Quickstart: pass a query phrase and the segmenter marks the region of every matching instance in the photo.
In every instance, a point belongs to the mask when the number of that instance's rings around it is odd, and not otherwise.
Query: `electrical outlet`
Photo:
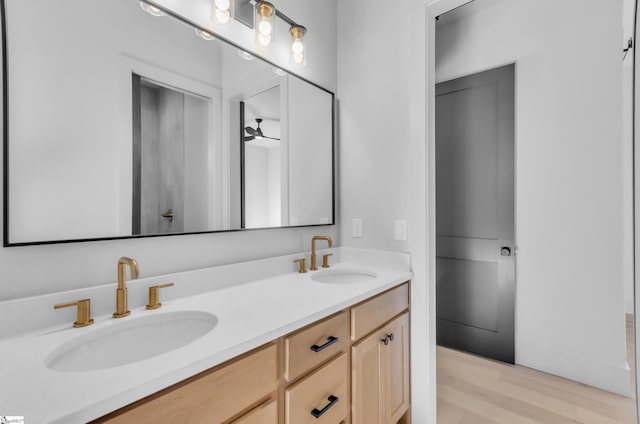
[[[361,238],[363,233],[363,228],[362,219],[360,218],[353,218],[352,221],[352,237]]]
[[[395,220],[394,228],[394,232],[395,240],[400,241],[406,241],[407,239],[407,221],[405,220]]]

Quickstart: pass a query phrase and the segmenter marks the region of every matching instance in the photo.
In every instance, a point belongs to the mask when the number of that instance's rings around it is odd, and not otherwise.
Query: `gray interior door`
[[[514,363],[514,308],[515,280],[514,239],[514,64],[438,84],[436,89],[436,205],[437,343],[510,363]]]

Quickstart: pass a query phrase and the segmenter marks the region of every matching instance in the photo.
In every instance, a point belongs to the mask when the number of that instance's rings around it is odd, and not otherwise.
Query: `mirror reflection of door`
[[[207,228],[207,192],[200,193],[202,186],[192,182],[206,180],[208,173],[208,135],[207,100],[195,95],[177,90],[133,74],[133,175],[133,207],[132,234],[182,233],[190,229],[186,227]]]
[[[276,86],[246,99],[240,103],[240,113],[242,129],[241,145],[242,177],[242,228],[254,228],[277,227],[287,224],[283,222],[282,197],[282,158],[280,104],[280,87]]]

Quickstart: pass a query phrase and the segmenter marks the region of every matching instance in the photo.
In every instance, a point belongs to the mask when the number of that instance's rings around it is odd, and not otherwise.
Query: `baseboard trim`
[[[524,366],[572,380],[631,398],[631,381],[630,369],[626,362],[621,366],[610,364],[547,347],[523,342],[516,344],[516,364]]]

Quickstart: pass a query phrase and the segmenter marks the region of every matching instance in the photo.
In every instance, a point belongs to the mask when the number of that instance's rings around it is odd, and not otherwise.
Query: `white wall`
[[[516,356],[517,363],[623,394],[630,393],[629,372],[626,365],[623,269],[623,220],[622,67],[622,1],[598,0],[549,0],[533,2],[525,0],[477,0],[467,14],[458,19],[443,18],[436,34],[436,81],[442,81],[514,62],[516,66],[516,236],[517,243]]]
[[[338,221],[341,232],[341,244],[346,246],[398,251],[411,251],[413,276],[411,287],[411,324],[412,420],[416,423],[436,423],[435,366],[435,320],[429,320],[434,310],[434,289],[428,285],[429,276],[427,234],[430,220],[426,201],[428,180],[425,164],[429,154],[427,150],[426,58],[427,38],[427,2],[423,0],[406,0],[395,2],[387,7],[377,7],[367,0],[348,0],[338,2],[338,83],[340,208]],[[408,219],[408,241],[394,241],[394,219]],[[352,218],[361,218],[363,223],[363,238],[353,238],[351,230]]]
[[[291,253],[310,249],[310,238],[317,233],[328,234],[337,239],[337,230],[333,227],[320,228],[269,230],[152,238],[4,248],[0,249],[0,300],[10,299],[114,282],[116,278],[116,264],[119,257],[125,255],[138,259],[142,276],[147,276]],[[323,1],[323,8],[318,8],[316,2],[309,0],[283,0],[278,5],[289,16],[303,23],[308,28],[309,54],[307,67],[300,72],[331,90],[336,89],[336,0]],[[281,37],[276,47],[275,52],[288,51],[288,43]],[[288,67],[288,60],[283,53],[276,58],[281,67]],[[250,30],[238,29],[237,42],[241,42]],[[24,22],[25,27],[32,27],[29,22]]]

